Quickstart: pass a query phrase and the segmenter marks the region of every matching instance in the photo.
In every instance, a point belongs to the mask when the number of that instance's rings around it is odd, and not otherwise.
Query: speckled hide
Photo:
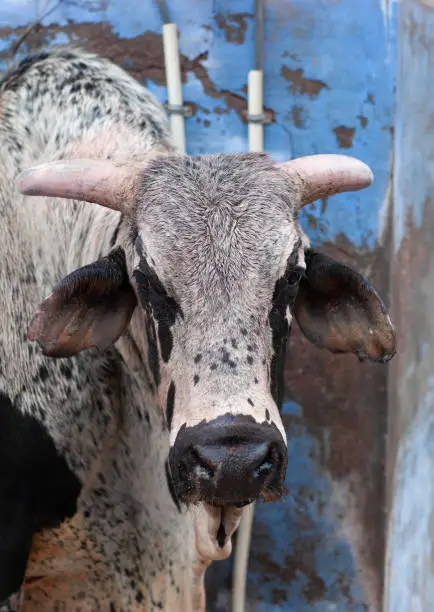
[[[62,276],[110,251],[122,231],[120,214],[77,202],[55,202],[47,198],[22,198],[13,187],[17,172],[34,163],[77,155],[84,148],[88,157],[125,155],[131,159],[159,146],[169,150],[167,119],[150,94],[113,64],[78,50],[64,49],[29,57],[8,72],[0,83],[0,177],[1,241],[0,306],[5,321],[0,330],[0,599],[0,610],[13,612],[188,610],[202,610],[202,573],[197,574],[191,514],[179,512],[169,492],[165,471],[169,440],[148,371],[128,333],[114,350],[88,351],[70,359],[54,360],[44,356],[37,346],[26,341],[26,330],[39,305]]]

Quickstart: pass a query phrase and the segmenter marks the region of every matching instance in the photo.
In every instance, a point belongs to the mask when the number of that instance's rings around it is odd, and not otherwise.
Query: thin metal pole
[[[249,150],[253,152],[263,152],[263,123],[264,119],[263,110],[263,56],[264,34],[264,9],[263,0],[255,0],[255,69],[250,71],[248,77],[248,126]]]
[[[178,42],[178,33],[176,24],[170,22],[169,14],[166,6],[164,0],[156,0],[163,22],[163,39],[166,79],[168,100],[168,110],[173,141],[178,153],[185,154],[186,150],[184,109],[182,93],[182,88],[179,51]]]

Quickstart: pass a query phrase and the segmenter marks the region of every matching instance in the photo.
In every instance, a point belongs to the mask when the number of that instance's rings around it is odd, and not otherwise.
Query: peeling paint
[[[293,123],[296,128],[303,128],[305,124],[304,113],[304,109],[302,106],[298,105],[293,105],[290,112],[291,112],[291,119]]]
[[[150,80],[161,86],[165,86],[165,72],[162,36],[156,33],[148,32],[121,42],[109,23],[86,23],[84,24],[73,24],[64,27],[52,26],[45,28],[39,26],[32,34],[28,35],[25,46],[26,50],[33,50],[45,45],[59,34],[68,34],[71,38],[85,43],[88,49],[98,53],[102,53],[123,67],[145,84]],[[182,83],[186,82],[188,73],[192,73],[199,80],[206,95],[214,99],[221,99],[225,105],[221,110],[220,114],[230,113],[233,109],[242,121],[246,123],[247,97],[224,89],[220,91],[210,78],[204,63],[209,54],[205,52],[191,60],[182,54],[180,60]],[[12,57],[9,49],[0,53],[0,61]],[[15,28],[14,32],[19,38],[27,32],[27,28]],[[0,38],[10,35],[12,31],[8,28],[0,28]],[[265,107],[264,111],[269,112],[273,119],[275,114],[272,108]],[[211,109],[204,108],[204,112],[211,113]]]
[[[351,148],[353,145],[353,139],[357,128],[348,127],[341,125],[333,129],[333,132],[336,136],[339,148]]]
[[[240,44],[244,43],[247,30],[247,19],[251,19],[255,16],[249,13],[230,14],[226,16],[220,13],[215,16],[215,20],[218,27],[224,31],[226,41],[230,43],[235,43]]]
[[[265,107],[274,119],[264,130],[265,148],[279,161],[317,151],[340,152],[339,144],[331,130],[336,125],[351,125],[358,113],[370,118],[364,134],[356,139],[351,152],[373,166],[376,182],[365,192],[336,196],[324,215],[316,207],[317,227],[324,227],[326,232],[314,232],[311,237],[314,244],[326,236],[332,240],[342,232],[355,244],[373,247],[379,230],[376,202],[383,201],[388,182],[388,156],[392,135],[380,132],[378,125],[390,124],[393,111],[393,82],[389,78],[389,62],[390,32],[386,31],[379,0],[366,0],[358,6],[358,25],[354,32],[353,12],[349,4],[314,0],[292,0],[289,5],[274,0],[267,3],[265,15]],[[254,19],[245,17],[247,27],[243,44],[228,44],[224,30],[218,27],[215,20],[216,15],[251,15],[253,6],[246,0],[214,3],[194,0],[194,7],[190,12],[179,3],[168,0],[169,15],[178,23],[185,98],[198,104],[197,116],[186,122],[188,151],[194,153],[231,151],[241,143],[242,150],[247,150],[247,131],[245,121],[247,72],[253,66],[254,50],[253,45]],[[80,4],[80,0],[65,0],[27,38],[19,54],[30,48],[69,40],[82,41],[88,46],[107,48],[111,56],[143,81],[162,102],[166,102],[160,35],[162,24],[156,3],[149,1],[135,8],[131,14],[126,9],[133,0],[109,0]],[[12,43],[23,34],[26,26],[16,27],[25,20],[21,10],[0,35],[0,69],[4,68]],[[305,123],[302,129],[295,124],[289,111],[293,106],[303,106]],[[213,127],[213,135],[200,131],[206,118]],[[21,0],[27,2],[29,21],[35,15],[33,0]],[[290,83],[281,75],[282,57],[290,79]],[[217,101],[221,112],[210,118]],[[368,107],[376,104],[375,114],[362,107],[366,103]],[[322,82],[325,86],[315,95]],[[12,7],[12,0],[4,0]]]
[[[288,433],[289,468],[285,483],[291,495],[283,502],[277,502],[268,508],[262,504],[258,504],[256,510],[257,517],[253,529],[253,547],[250,563],[251,585],[249,589],[249,610],[263,612],[269,611],[271,602],[279,609],[301,612],[332,609],[341,612],[351,609],[355,612],[366,611],[358,579],[352,569],[351,552],[346,537],[337,533],[335,525],[338,518],[329,505],[332,492],[328,475],[322,466],[322,450],[306,427],[304,414],[300,405],[289,402],[284,405],[283,416]],[[285,542],[285,546],[277,547],[272,544],[277,539]],[[291,588],[284,589],[285,584]]]
[[[318,79],[308,78],[304,76],[304,70],[300,68],[296,69],[292,69],[285,65],[281,69],[281,76],[290,83],[288,91],[293,94],[297,93],[303,96],[306,95],[311,98],[317,97],[323,89],[329,89],[328,85],[324,82]]]

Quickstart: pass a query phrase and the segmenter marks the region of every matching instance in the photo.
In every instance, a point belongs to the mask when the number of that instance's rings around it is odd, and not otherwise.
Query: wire
[[[263,70],[263,57],[264,35],[264,5],[263,0],[255,0],[255,70]]]
[[[166,24],[170,23],[169,13],[168,11],[164,0],[155,0],[157,4],[164,24]]]

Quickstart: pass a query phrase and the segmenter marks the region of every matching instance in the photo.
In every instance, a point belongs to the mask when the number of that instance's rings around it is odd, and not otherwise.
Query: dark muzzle
[[[179,501],[188,504],[202,501],[219,506],[242,506],[260,498],[268,501],[279,498],[282,493],[287,461],[287,449],[280,432],[274,424],[262,424],[255,422],[253,417],[226,415],[207,423],[202,423],[192,427],[183,426],[179,432],[169,455],[169,462],[174,491]]]

